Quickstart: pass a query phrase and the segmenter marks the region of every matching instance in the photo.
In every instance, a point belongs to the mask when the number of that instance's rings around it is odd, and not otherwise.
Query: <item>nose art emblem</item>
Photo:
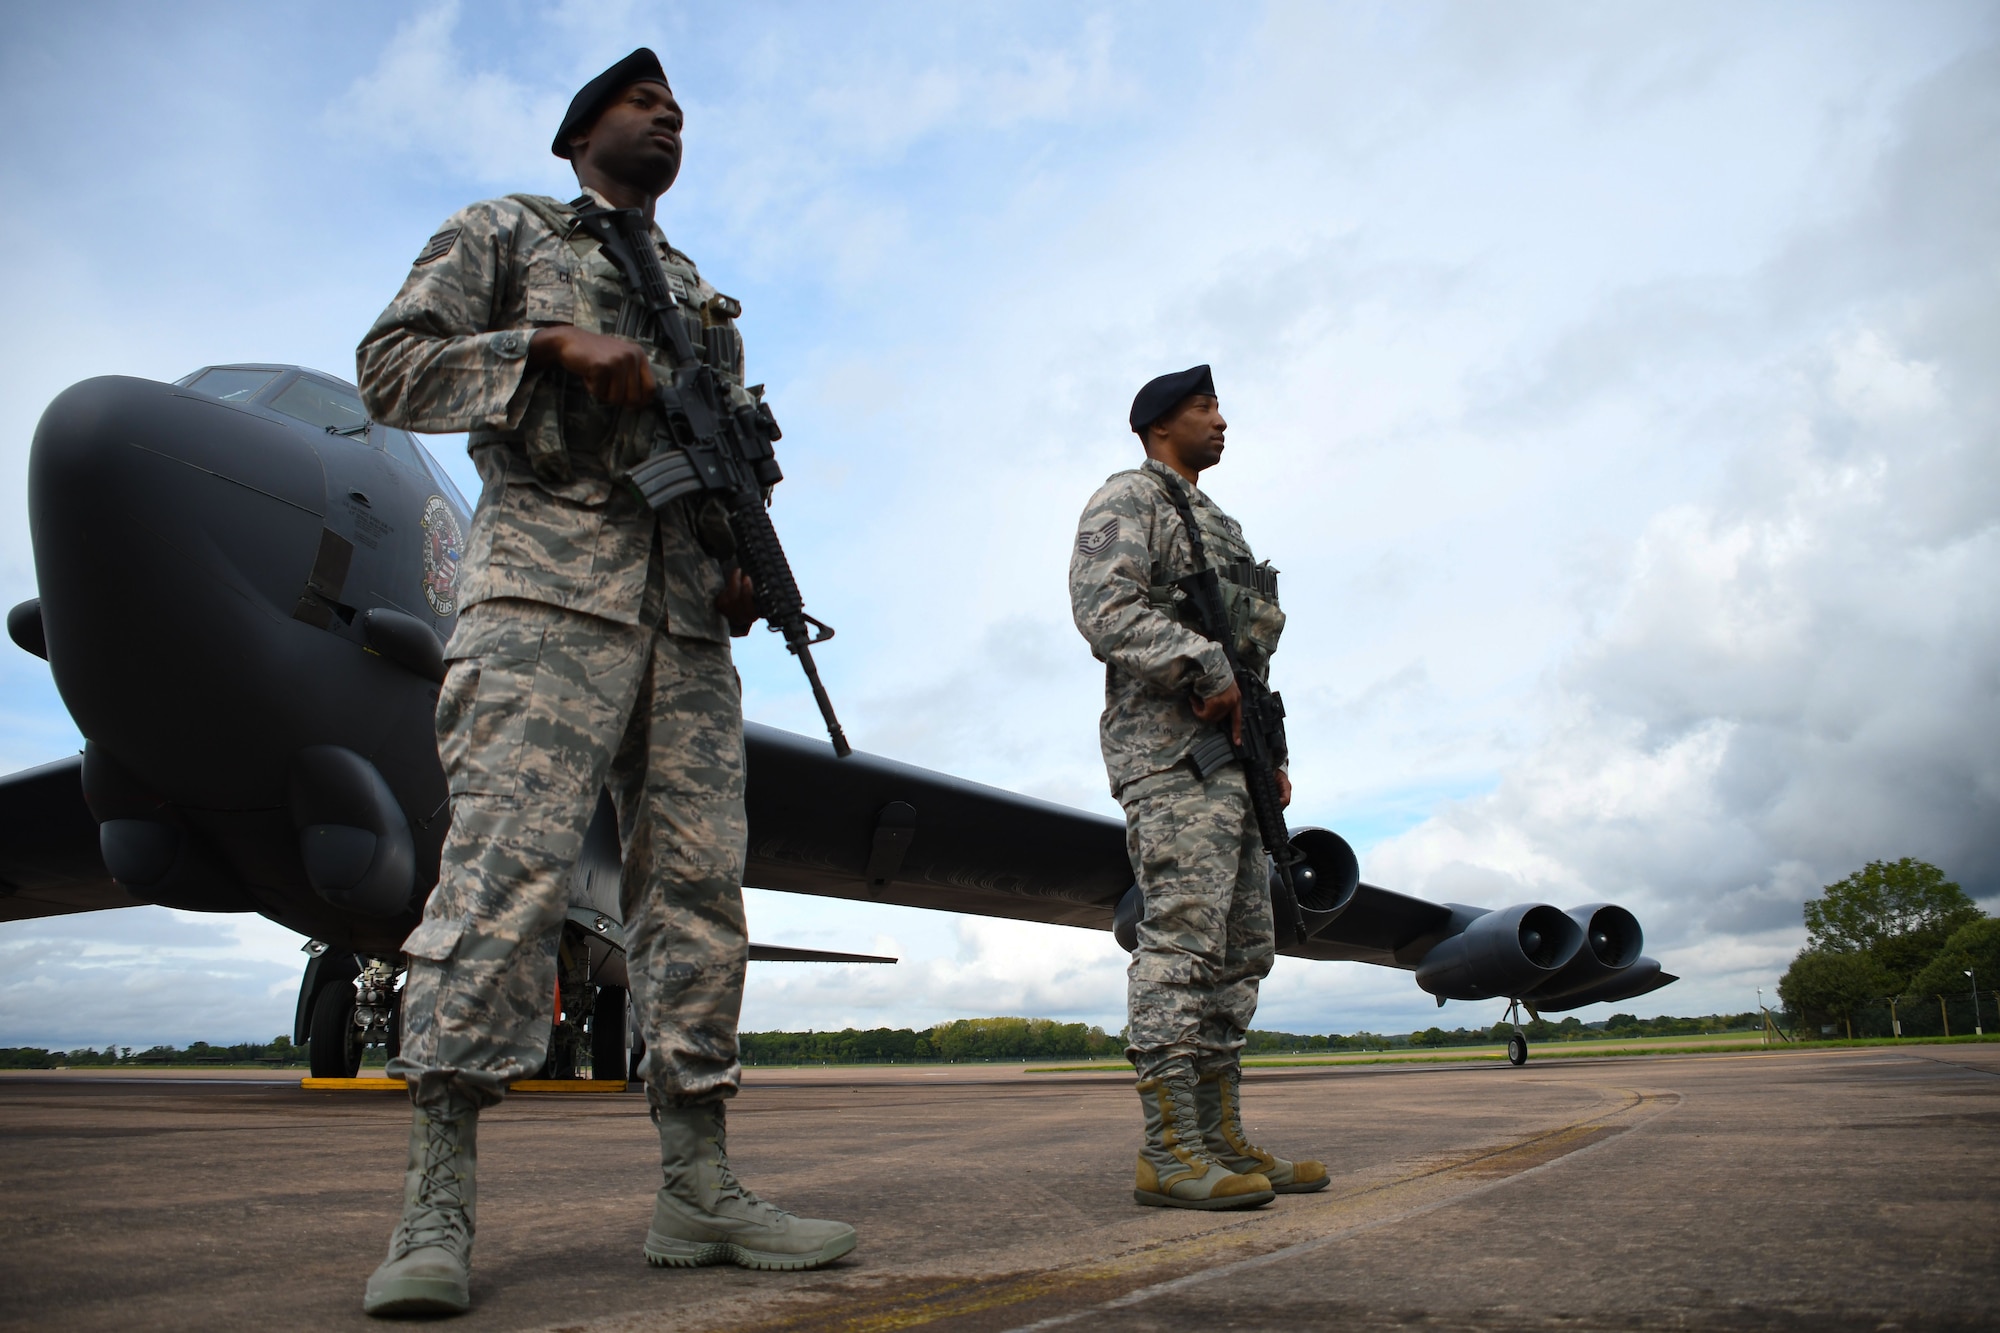
[[[462,532],[456,515],[442,496],[432,495],[427,502],[420,522],[423,533],[423,593],[434,614],[440,617],[449,617],[457,611],[457,583],[463,544]]]

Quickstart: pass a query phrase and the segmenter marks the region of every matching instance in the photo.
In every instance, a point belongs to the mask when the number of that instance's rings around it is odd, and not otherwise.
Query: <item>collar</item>
[[[1187,479],[1163,462],[1149,456],[1142,463],[1140,470],[1150,472],[1170,484],[1183,486],[1191,496],[1198,499],[1203,496],[1198,484]]]
[[[599,207],[609,210],[615,210],[618,206],[593,188],[588,186],[578,185],[581,195],[594,201]],[[657,219],[657,203],[655,217],[651,224],[653,230],[660,239],[665,240],[663,229]]]

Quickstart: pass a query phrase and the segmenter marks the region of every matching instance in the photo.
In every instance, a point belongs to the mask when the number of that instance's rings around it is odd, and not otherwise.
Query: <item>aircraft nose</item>
[[[217,672],[252,671],[263,625],[291,618],[325,528],[326,486],[320,456],[304,433],[190,390],[131,377],[102,377],[75,384],[50,403],[36,429],[29,465],[29,512],[45,639],[57,685],[85,736],[116,734],[124,721],[155,731],[189,708],[197,663],[212,691]]]

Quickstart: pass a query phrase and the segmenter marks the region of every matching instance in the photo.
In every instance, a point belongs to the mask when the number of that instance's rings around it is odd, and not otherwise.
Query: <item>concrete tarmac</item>
[[[1333,1187],[1244,1214],[1136,1208],[1129,1191],[1139,1112],[1127,1079],[1098,1074],[1028,1075],[1002,1066],[753,1070],[731,1112],[731,1155],[750,1186],[800,1213],[851,1220],[862,1244],[833,1269],[800,1275],[648,1269],[640,1258],[658,1151],[641,1097],[517,1096],[482,1120],[480,1222],[469,1330],[1124,1330],[1241,1328],[1967,1330],[2000,1327],[2000,1046],[1950,1046],[1449,1067],[1253,1070],[1244,1093],[1252,1133],[1275,1149],[1327,1159]],[[380,1257],[398,1208],[408,1108],[392,1093],[310,1093],[277,1076],[152,1078],[83,1073],[0,1077],[0,1328],[382,1328],[358,1313],[363,1279]]]

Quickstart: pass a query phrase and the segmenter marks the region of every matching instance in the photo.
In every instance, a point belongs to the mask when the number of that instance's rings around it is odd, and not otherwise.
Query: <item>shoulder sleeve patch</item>
[[[428,241],[414,261],[412,266],[421,266],[435,261],[445,256],[453,249],[462,229],[454,227],[439,231]]]
[[[1105,550],[1119,535],[1120,521],[1115,515],[1097,530],[1080,532],[1077,541],[1077,549],[1081,554],[1093,556]]]

